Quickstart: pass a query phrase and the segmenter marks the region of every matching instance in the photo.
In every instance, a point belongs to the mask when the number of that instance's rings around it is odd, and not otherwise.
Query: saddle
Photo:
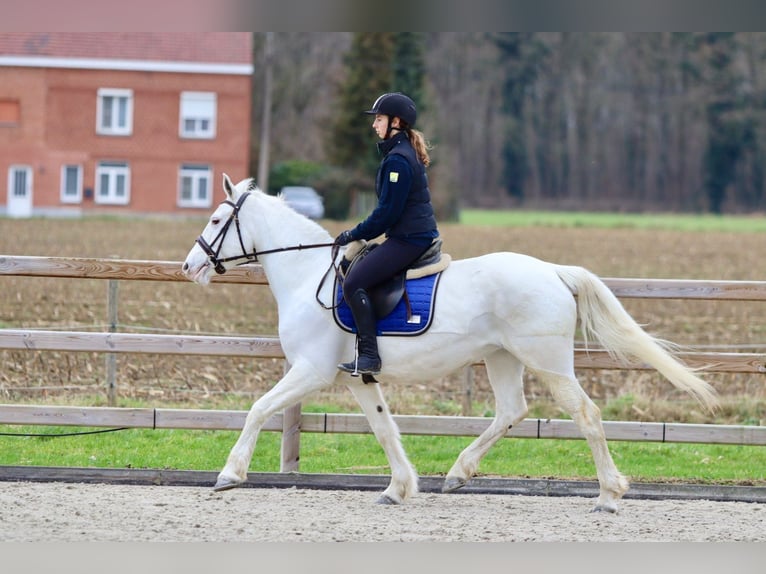
[[[406,303],[408,320],[412,314],[406,289],[406,280],[411,279],[417,279],[441,272],[446,269],[451,261],[450,255],[441,253],[442,239],[436,239],[422,256],[410,265],[407,270],[372,288],[368,292],[376,317],[380,319],[390,314],[403,298]],[[362,240],[350,243],[345,252],[340,265],[341,276],[345,278],[354,266],[379,245],[378,243],[369,243]]]

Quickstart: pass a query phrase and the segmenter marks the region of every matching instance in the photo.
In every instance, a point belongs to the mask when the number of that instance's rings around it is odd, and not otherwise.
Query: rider
[[[353,266],[344,281],[344,297],[352,313],[358,332],[358,355],[356,361],[338,364],[338,369],[355,374],[376,374],[380,372],[381,364],[377,344],[376,318],[368,293],[369,289],[401,272],[426,252],[434,240],[439,236],[425,169],[430,163],[427,144],[422,133],[414,129],[417,113],[414,102],[406,95],[397,92],[382,94],[365,113],[375,116],[372,126],[381,141],[377,145],[382,158],[376,177],[377,205],[368,217],[352,229],[344,231],[337,236],[335,243],[342,246],[356,240],[372,240],[385,232],[386,240]]]

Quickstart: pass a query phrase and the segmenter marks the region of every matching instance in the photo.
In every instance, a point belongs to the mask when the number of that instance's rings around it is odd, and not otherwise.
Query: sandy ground
[[[250,488],[217,493],[208,488],[54,483],[0,482],[0,542],[85,542],[89,541],[150,542],[238,542],[309,541],[315,542],[526,541],[766,541],[766,505],[740,502],[623,500],[619,514],[589,513],[594,501],[588,498],[466,494],[452,495],[421,493],[400,507],[376,505],[377,492]]]

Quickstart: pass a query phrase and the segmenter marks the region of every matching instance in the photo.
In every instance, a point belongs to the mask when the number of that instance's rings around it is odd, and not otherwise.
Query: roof
[[[13,33],[2,32],[0,36],[0,65],[97,68],[104,69],[136,69],[153,70],[234,73],[252,73],[252,34],[248,32],[36,32]]]

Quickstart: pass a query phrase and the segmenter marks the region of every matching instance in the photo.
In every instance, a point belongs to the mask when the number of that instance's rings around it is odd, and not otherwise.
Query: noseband
[[[240,260],[244,260],[241,264],[258,261],[258,256],[273,253],[289,251],[333,246],[333,243],[324,243],[292,246],[261,251],[248,252],[244,245],[238,215],[245,200],[250,196],[250,192],[244,192],[236,203],[226,199],[222,204],[226,204],[232,206],[232,211],[229,217],[210,244],[200,235],[195,241],[207,255],[217,274],[223,274],[227,271],[223,263]],[[229,229],[234,221],[242,254],[223,258],[219,257],[225,236]]]

